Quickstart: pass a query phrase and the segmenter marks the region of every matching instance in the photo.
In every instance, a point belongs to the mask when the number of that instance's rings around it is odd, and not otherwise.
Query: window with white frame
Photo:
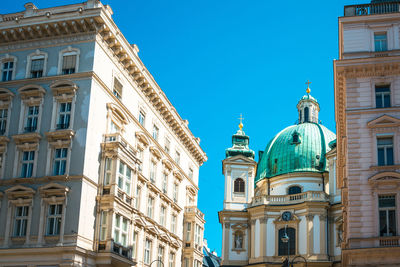
[[[164,259],[164,248],[163,246],[159,246],[158,251],[158,258],[157,256],[158,261],[156,262],[158,262],[157,266],[159,267],[163,267]]]
[[[25,132],[34,132],[36,131],[38,126],[39,112],[39,106],[28,106],[27,109],[26,120],[26,124],[25,129],[24,127]]]
[[[170,140],[167,138],[165,138],[165,142],[164,146],[165,152],[169,154],[170,152]]]
[[[59,103],[58,118],[57,125],[57,129],[68,129],[70,125],[71,113],[71,107],[72,103],[70,102],[62,102],[64,103]]]
[[[28,178],[33,176],[33,172],[35,157],[35,151],[33,150],[31,151],[22,151],[21,154],[21,178]]]
[[[12,60],[2,61],[2,81],[11,81],[13,77],[14,67],[14,61]]]
[[[35,57],[31,59],[30,66],[30,78],[39,78],[43,76],[45,60],[44,56],[39,56],[41,57]]]
[[[179,184],[175,183],[173,185],[173,201],[176,202],[178,201],[178,185]]]
[[[160,211],[160,222],[159,220],[160,225],[165,226],[165,221],[166,211],[166,207],[162,205],[161,204]]]
[[[0,109],[0,135],[4,135],[6,131],[7,127],[8,111],[8,109],[2,108],[4,109]]]
[[[152,135],[155,140],[158,141],[159,133],[159,128],[155,125],[153,125],[153,131]]]
[[[393,149],[393,137],[380,137],[382,138],[377,138],[377,143],[378,161],[378,165],[381,166],[392,165],[394,164]]]
[[[380,32],[378,33],[374,33],[374,40],[375,52],[387,51],[388,50],[387,43],[387,33],[385,32]]]
[[[156,179],[156,175],[157,171],[156,162],[152,161],[150,161],[150,181],[154,183],[155,183]]]
[[[171,217],[171,232],[175,234],[176,232],[176,222],[177,218],[176,215],[173,214]]]
[[[141,172],[143,171],[143,151],[142,149],[138,147],[137,152],[137,158],[141,161],[138,164],[138,171]]]
[[[184,267],[189,267],[189,259],[185,257],[184,260]]]
[[[144,257],[144,263],[146,264],[150,264],[151,258],[151,250],[152,242],[148,239],[145,240]]]
[[[162,182],[162,189],[163,193],[167,193],[167,183],[168,177],[166,173],[164,172],[163,171]]]
[[[67,158],[68,152],[68,148],[56,148],[54,149],[53,162],[53,175],[64,175],[66,172]]]
[[[196,224],[195,227],[195,238],[194,240],[196,245],[200,245],[201,243],[201,229],[200,225]]]
[[[139,114],[139,119],[138,119],[140,124],[143,126],[145,126],[145,120],[146,116],[144,112],[142,111],[140,111]]]
[[[169,263],[168,267],[175,267],[175,254],[171,252],[169,255]]]
[[[137,249],[137,244],[138,234],[137,232],[133,232],[132,243],[132,258],[136,259]]]
[[[48,209],[46,235],[59,235],[60,233],[62,218],[62,216],[63,204],[49,204]]]
[[[175,161],[179,166],[180,162],[180,155],[179,151],[176,151],[175,154]]]
[[[193,180],[193,176],[194,172],[192,168],[190,166],[189,168],[188,175],[189,179]]]
[[[190,241],[191,239],[191,224],[192,226],[191,222],[187,222],[186,225],[186,241]]]
[[[76,72],[77,60],[77,56],[76,52],[66,52],[68,53],[64,53],[62,59],[63,60],[62,65],[62,74],[65,75],[72,74]]]
[[[375,86],[375,96],[376,108],[386,108],[391,106],[390,93],[390,85],[382,85],[378,86]]]
[[[153,218],[154,202],[154,198],[150,196],[148,197],[147,210],[147,216],[151,218]]]
[[[112,173],[112,158],[107,158],[109,157],[105,158],[105,166],[104,171],[105,169],[104,180],[104,185],[109,185],[111,181]]]
[[[128,228],[128,219],[125,218],[118,214],[115,215],[114,234],[114,242],[120,244],[125,247],[127,246]]]
[[[14,231],[13,236],[17,237],[21,237],[26,236],[27,230],[28,220],[29,206],[16,206],[15,209],[14,227]]]
[[[132,175],[132,171],[126,164],[121,161],[120,160],[119,168],[118,183],[118,187],[122,190],[129,195],[130,195]]]
[[[141,193],[141,187],[139,186],[137,186],[136,191],[135,204],[135,208],[138,209],[139,209],[140,205]]]
[[[380,236],[396,236],[396,227],[397,229],[396,220],[396,199],[395,195],[383,195],[379,196],[379,226]]]
[[[101,211],[100,228],[100,241],[105,241],[107,237],[107,225],[108,215],[107,211]]]
[[[123,86],[121,82],[116,78],[114,78],[113,93],[120,101],[122,98],[122,94]]]
[[[117,125],[111,120],[110,119],[110,124],[109,133],[111,134],[120,132],[120,127]]]

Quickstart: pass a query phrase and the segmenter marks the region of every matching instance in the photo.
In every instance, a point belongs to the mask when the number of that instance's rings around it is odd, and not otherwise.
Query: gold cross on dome
[[[242,122],[244,119],[241,113],[239,118],[238,118],[240,121],[239,127],[241,131],[243,127],[243,123]]]
[[[308,95],[311,91],[311,90],[309,86],[311,83],[308,79],[307,82],[304,84],[307,84],[307,88],[306,91]]]

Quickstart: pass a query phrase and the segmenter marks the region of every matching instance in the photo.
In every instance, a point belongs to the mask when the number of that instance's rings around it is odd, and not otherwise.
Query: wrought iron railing
[[[382,14],[395,13],[400,11],[400,1],[392,1],[394,2],[373,3],[369,4],[355,5],[345,6],[344,9],[344,16],[360,16],[373,15]]]

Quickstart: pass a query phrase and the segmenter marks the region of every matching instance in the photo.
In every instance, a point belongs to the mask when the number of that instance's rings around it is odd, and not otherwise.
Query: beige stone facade
[[[0,266],[148,266],[155,260],[162,261],[165,267],[181,266],[184,261],[186,267],[197,267],[202,261],[202,245],[204,225],[204,215],[197,207],[199,168],[207,158],[200,146],[200,139],[193,136],[188,127],[188,121],[182,119],[140,59],[137,46],[129,44],[113,21],[111,7],[94,0],[83,3],[42,9],[29,2],[22,12],[0,15],[0,60],[1,65],[0,98]]]
[[[337,171],[342,192],[343,208],[343,229],[342,260],[343,266],[400,266],[400,260],[400,146],[400,55],[400,39],[399,34],[400,24],[399,1],[393,3],[379,3],[354,6],[346,6],[344,16],[339,18],[339,60],[334,62],[335,84],[335,104],[337,128]]]

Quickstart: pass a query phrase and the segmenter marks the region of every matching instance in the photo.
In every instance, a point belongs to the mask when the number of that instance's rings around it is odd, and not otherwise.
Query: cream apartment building
[[[152,266],[174,266],[197,267],[201,265],[204,216],[197,208],[199,168],[207,158],[200,146],[200,139],[195,137],[188,128],[188,121],[182,119],[139,58],[137,46],[129,44],[112,19],[113,12],[111,7],[94,0],[89,0],[84,3],[41,9],[30,3],[25,4],[23,12],[0,15],[0,60],[1,66],[0,99],[0,266],[149,266],[155,260]]]
[[[334,62],[335,84],[335,96],[337,131],[337,172],[342,193],[344,233],[342,247],[342,266],[400,266],[400,260],[400,122],[400,1],[373,1],[362,5],[344,6],[344,16],[339,18],[339,60]]]

